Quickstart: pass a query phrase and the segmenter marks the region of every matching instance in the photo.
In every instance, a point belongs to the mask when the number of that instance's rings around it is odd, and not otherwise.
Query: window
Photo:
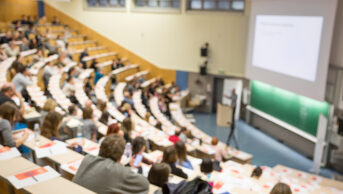
[[[180,0],[135,0],[135,6],[138,7],[158,8],[180,8]]]
[[[121,7],[125,7],[125,0],[87,0],[88,7],[91,8],[106,8]]]
[[[245,5],[245,0],[188,0],[187,9],[190,10],[199,10],[218,11],[216,10],[223,11],[244,11]]]

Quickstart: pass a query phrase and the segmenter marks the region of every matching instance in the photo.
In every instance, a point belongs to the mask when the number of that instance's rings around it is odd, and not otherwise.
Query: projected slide
[[[265,15],[257,15],[255,27],[252,60],[252,65],[261,68],[294,77],[313,82],[316,80],[316,76],[322,30],[323,21],[323,17],[319,16],[287,16]]]

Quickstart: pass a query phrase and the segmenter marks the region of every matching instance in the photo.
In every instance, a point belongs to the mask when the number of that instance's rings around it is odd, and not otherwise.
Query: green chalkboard
[[[322,102],[315,100],[302,96],[296,94],[258,81],[251,81],[251,94],[250,105],[255,108],[277,118],[306,132],[315,136],[317,131],[318,119],[319,115],[322,114],[328,117],[329,111],[329,104],[325,102]]]

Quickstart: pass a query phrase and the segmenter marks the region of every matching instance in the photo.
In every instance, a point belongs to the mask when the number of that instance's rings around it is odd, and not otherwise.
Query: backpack
[[[183,181],[178,184],[172,184],[168,183],[163,186],[163,194],[212,194],[212,186],[207,182],[198,177],[189,182]],[[177,188],[174,187],[176,186]]]

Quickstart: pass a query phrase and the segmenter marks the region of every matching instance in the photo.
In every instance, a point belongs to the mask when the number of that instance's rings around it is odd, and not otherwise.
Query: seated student
[[[127,143],[132,142],[131,135],[132,130],[133,132],[133,124],[130,118],[131,117],[126,117],[123,121],[121,127],[122,125],[122,130],[124,133],[124,138]]]
[[[69,76],[66,81],[66,83],[63,88],[62,90],[65,95],[69,98],[71,102],[75,104],[79,104],[79,103],[75,95],[75,93],[74,78],[71,76]]]
[[[10,102],[6,102],[0,105],[0,144],[4,146],[13,147],[18,147],[25,142],[29,135],[26,131],[24,133],[22,137],[18,139],[13,139],[12,134],[12,127],[15,121],[16,116],[20,113],[16,106]]]
[[[33,57],[33,61],[32,62],[33,64],[41,61],[44,61],[44,53],[43,49],[39,49],[35,55]]]
[[[26,51],[30,49],[29,46],[29,40],[28,42],[27,38],[23,37],[25,38],[22,38],[22,44],[20,45],[20,49],[21,53],[22,51]]]
[[[161,187],[166,183],[168,182],[169,177],[171,170],[168,164],[164,163],[157,163],[152,165],[148,174],[148,177],[147,177],[150,183],[159,187]],[[158,190],[153,193],[155,194],[162,194],[162,190]]]
[[[261,176],[263,172],[263,171],[258,165],[257,167],[253,169],[251,176],[253,178],[259,179]]]
[[[18,55],[20,51],[19,48],[19,47],[16,46],[14,41],[11,41],[9,44],[9,46],[4,47],[5,52],[9,57],[13,57]]]
[[[90,98],[92,97],[90,96],[94,96],[93,83],[94,85],[94,78],[95,77],[91,76],[87,78],[86,79],[85,90],[86,95]]]
[[[124,97],[123,101],[129,104],[130,104],[131,107],[135,106],[134,105],[134,101],[133,103],[132,97],[129,91],[124,91]]]
[[[144,138],[142,137],[137,137],[133,140],[132,145],[132,159],[130,162],[130,166],[135,167],[141,167],[141,162],[151,165],[153,162],[149,160],[143,156],[143,152],[145,151],[146,147],[146,142]],[[141,161],[135,161],[136,159]],[[141,159],[138,159],[139,158]]]
[[[96,85],[96,83],[97,83],[99,79],[101,79],[104,75],[101,68],[97,68],[95,71],[94,85]]]
[[[57,104],[52,98],[48,98],[44,104],[42,109],[40,113],[41,113],[41,124],[44,118],[48,113],[48,112],[52,111],[56,111],[55,110],[57,106]]]
[[[2,47],[0,47],[0,62],[1,62],[7,59],[8,57],[4,50],[3,51]]]
[[[46,89],[48,88],[48,84],[51,77],[53,75],[57,73],[57,69],[54,65],[53,61],[51,61],[44,67],[43,72],[43,82]]]
[[[222,162],[226,155],[224,148],[219,145],[218,144],[218,139],[217,137],[213,137],[211,141],[211,143],[212,147],[215,152],[215,160],[219,162]]]
[[[187,137],[185,133],[187,132],[187,128],[186,127],[182,127],[181,130],[181,131],[178,137],[179,137],[179,139],[185,143],[187,142]]]
[[[187,174],[182,171],[182,169],[176,167],[175,163],[177,162],[178,158],[177,159],[177,154],[176,150],[174,146],[170,146],[166,148],[165,148],[163,152],[163,158],[162,162],[163,162],[167,163],[170,167],[171,169],[171,173],[175,175],[186,179],[188,178]]]
[[[120,130],[120,127],[118,123],[113,123],[109,125],[107,131],[106,135],[104,137],[100,138],[99,142],[97,143],[101,144],[105,137],[106,138],[108,136],[112,134],[116,134],[122,137],[124,137],[124,134],[122,130]]]
[[[99,119],[100,122],[106,125],[108,125],[108,123],[111,117],[110,113],[107,111],[106,111],[102,113]]]
[[[77,118],[77,106],[75,105],[70,105],[68,108],[68,115],[74,118]]]
[[[43,122],[41,128],[41,135],[51,140],[54,140],[63,141],[60,137],[59,129],[61,126],[63,118],[63,116],[57,112],[53,111],[51,111],[44,117]],[[73,144],[67,146],[78,152],[81,152],[82,150],[81,145],[80,147],[77,143],[73,143]]]
[[[84,61],[83,60],[84,57],[89,56],[87,48],[85,48],[83,52],[80,54],[79,58],[79,62],[83,64],[83,69],[87,69],[87,63]]]
[[[270,193],[271,194],[292,194],[291,188],[287,184],[279,182],[279,183],[276,184],[272,189]]]
[[[12,82],[14,85],[17,91],[20,92],[27,102],[30,98],[30,97],[26,89],[26,87],[33,84],[32,78],[31,75],[28,70],[27,67],[23,66],[19,68],[19,72],[17,72],[17,73],[12,80]]]
[[[132,172],[129,168],[122,166],[119,162],[124,152],[125,146],[125,142],[123,138],[117,135],[113,134],[108,136],[107,136],[101,144],[99,154],[99,156],[87,155],[84,158],[76,174],[72,181],[88,189],[97,193],[105,194],[120,193],[130,193],[143,194],[148,193],[149,187],[149,183],[147,179],[143,176],[139,174]]]
[[[210,158],[207,158],[203,159],[201,164],[200,165],[200,170],[203,174],[202,179],[203,179],[208,182],[209,182],[210,185],[213,186],[213,182],[211,178],[211,173],[212,173],[214,169],[213,170],[213,166],[214,168],[212,160]]]
[[[183,167],[193,170],[193,167],[191,163],[187,158],[187,152],[185,143],[181,141],[178,141],[175,145],[176,150],[178,157],[178,159],[177,164]]]
[[[82,133],[83,137],[84,137],[93,141],[96,142],[96,138],[97,128],[93,120],[93,112],[92,108],[86,107],[83,110],[83,121],[82,119],[83,127]]]
[[[179,137],[178,136],[180,135],[181,131],[180,130],[176,130],[174,134],[174,135],[169,136],[169,141],[173,142],[175,144],[179,141],[180,141]]]

